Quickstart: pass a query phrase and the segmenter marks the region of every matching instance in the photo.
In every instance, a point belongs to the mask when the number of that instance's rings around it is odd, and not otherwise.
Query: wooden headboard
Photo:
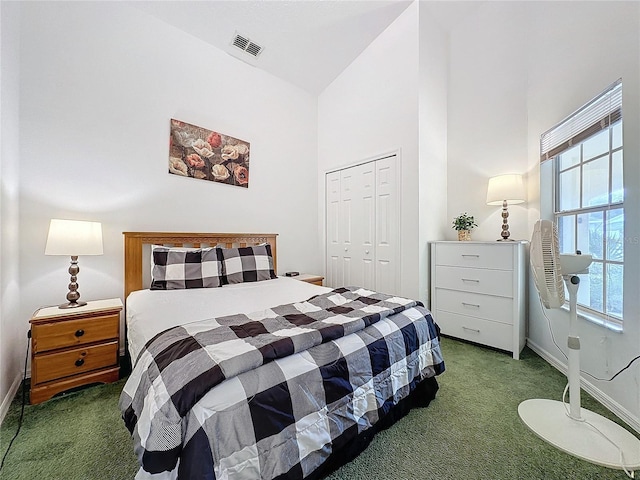
[[[146,288],[143,284],[143,253],[145,245],[186,246],[190,247],[213,246],[221,246],[226,248],[252,246],[268,242],[271,246],[275,272],[277,264],[276,243],[277,234],[227,233],[187,233],[165,232],[123,232],[124,238],[124,300],[131,292]]]

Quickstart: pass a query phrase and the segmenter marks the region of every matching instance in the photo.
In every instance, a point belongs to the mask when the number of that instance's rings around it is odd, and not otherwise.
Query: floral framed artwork
[[[250,143],[236,138],[200,127],[175,119],[171,119],[171,126],[169,148],[169,173],[171,174],[211,181],[248,188],[249,182],[249,171]]]

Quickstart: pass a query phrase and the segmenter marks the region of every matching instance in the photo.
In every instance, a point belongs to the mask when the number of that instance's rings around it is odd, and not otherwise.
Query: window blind
[[[622,118],[622,79],[618,79],[603,92],[564,120],[541,135],[540,148],[541,154],[540,161],[543,162],[556,156],[567,149],[615,123]]]

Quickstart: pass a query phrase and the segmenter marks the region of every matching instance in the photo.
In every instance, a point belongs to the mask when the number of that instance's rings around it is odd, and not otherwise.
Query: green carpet
[[[524,350],[520,361],[515,361],[507,354],[444,338],[442,343],[447,372],[439,377],[440,390],[435,401],[427,409],[416,409],[393,427],[378,434],[367,450],[354,460],[329,476],[327,480],[384,479],[388,480],[429,479],[470,479],[601,480],[626,478],[623,472],[596,466],[574,458],[551,447],[528,430],[517,416],[517,404],[528,398],[559,398],[566,383],[565,377],[528,349]],[[2,479],[101,480],[133,479],[137,468],[129,435],[121,420],[117,404],[123,381],[108,385],[100,385],[58,397],[39,405],[26,407],[22,430],[13,445],[0,475]],[[20,395],[17,395],[0,429],[1,453],[3,454],[16,428],[20,410]],[[615,420],[614,416],[584,392],[582,406]]]

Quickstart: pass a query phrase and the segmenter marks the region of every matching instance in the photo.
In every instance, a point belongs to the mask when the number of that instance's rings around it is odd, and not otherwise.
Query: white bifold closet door
[[[327,261],[326,272],[326,285],[333,287],[346,286],[360,286],[385,293],[396,294],[399,289],[399,200],[397,156],[394,155],[326,174],[327,221],[326,228]]]

